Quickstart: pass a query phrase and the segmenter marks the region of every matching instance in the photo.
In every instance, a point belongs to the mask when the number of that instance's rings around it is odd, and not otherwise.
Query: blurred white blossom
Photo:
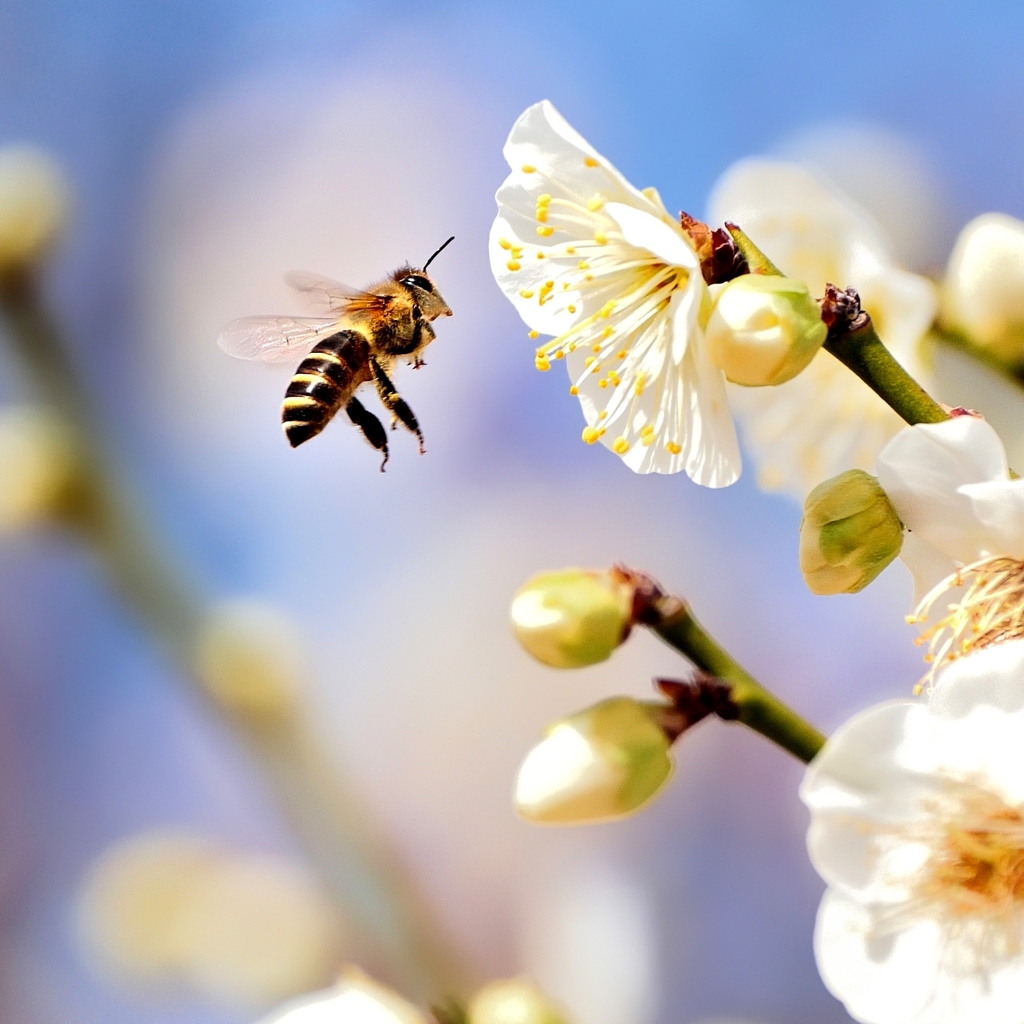
[[[549,370],[551,360],[566,360],[573,394],[579,396],[587,424],[582,437],[589,444],[600,441],[637,473],[684,471],[698,483],[715,488],[733,483],[741,473],[739,453],[721,370],[711,360],[704,341],[702,315],[708,293],[693,246],[653,189],[637,190],[572,128],[547,100],[528,108],[514,124],[503,152],[512,171],[496,195],[499,211],[489,241],[491,268],[498,283],[536,337],[542,333],[556,336],[536,349],[537,369]]]
[[[975,218],[962,229],[950,257],[942,289],[942,317],[944,323],[966,335],[970,340],[1003,358],[1015,362],[1024,359],[1024,222],[1001,213],[988,213]]]
[[[468,1024],[565,1024],[565,1015],[540,989],[525,977],[490,982],[475,994],[468,1007]]]
[[[75,480],[76,466],[74,444],[64,425],[53,415],[42,409],[29,406],[14,406],[0,410],[0,534],[14,532],[46,521],[59,514]]]
[[[818,914],[814,950],[825,984],[858,1021],[875,1024],[1018,1024],[1024,993],[1024,680],[1018,643],[994,649],[946,668],[939,678],[933,704],[897,700],[870,708],[837,729],[808,769],[800,794],[812,813],[807,845],[813,864],[829,886]]]
[[[69,190],[62,171],[46,153],[27,145],[11,145],[0,149],[0,273],[35,263],[45,255],[63,226],[67,215]]]
[[[299,629],[286,614],[274,606],[250,599],[234,599],[221,602],[210,609],[199,634],[197,660],[200,678],[213,697],[229,709],[254,718],[273,718],[291,711],[299,691],[305,662]]]
[[[335,986],[292,1000],[261,1020],[258,1024],[429,1024],[428,1016],[392,990],[374,981],[357,968],[349,967],[342,972],[341,978]]]
[[[326,982],[337,964],[341,938],[338,922],[329,899],[303,869],[276,856],[230,853],[201,838],[171,833],[152,833],[133,837],[108,849],[91,867],[79,896],[79,930],[90,958],[105,975],[128,984],[164,989],[178,984],[225,1006],[263,1006]]]
[[[822,296],[826,282],[857,288],[883,342],[909,373],[927,389],[931,382],[920,346],[935,317],[937,298],[931,281],[895,266],[882,230],[865,211],[806,168],[781,161],[748,159],[731,166],[718,181],[709,200],[709,222],[735,221],[786,275],[805,282],[813,296]],[[827,352],[819,352],[800,376],[773,389],[730,389],[730,402],[744,424],[744,436],[758,467],[758,484],[765,489],[786,491],[800,499],[817,483],[849,468],[869,469],[886,441],[899,429],[903,422],[877,395]]]

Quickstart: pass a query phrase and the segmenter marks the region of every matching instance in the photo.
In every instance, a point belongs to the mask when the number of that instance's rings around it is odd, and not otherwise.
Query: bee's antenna
[[[431,256],[426,262],[423,267],[424,273],[433,260],[454,240],[455,236],[451,236],[447,241],[442,244]]]

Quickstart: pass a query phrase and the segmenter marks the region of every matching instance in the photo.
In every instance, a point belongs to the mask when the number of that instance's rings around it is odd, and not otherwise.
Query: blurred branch
[[[469,979],[409,877],[399,867],[367,811],[334,764],[329,763],[301,707],[272,717],[252,715],[214,698],[202,682],[196,663],[200,630],[206,619],[207,605],[150,530],[136,500],[122,482],[105,447],[102,434],[72,360],[42,300],[31,274],[0,276],[0,307],[12,345],[30,372],[40,395],[65,422],[74,439],[79,472],[66,519],[93,548],[128,608],[153,632],[206,703],[224,718],[263,769],[272,788],[349,927],[358,934],[368,956],[380,960],[396,984],[413,997],[428,1000],[462,992]]]

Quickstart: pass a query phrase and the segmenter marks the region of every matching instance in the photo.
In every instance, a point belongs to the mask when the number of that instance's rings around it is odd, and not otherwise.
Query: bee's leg
[[[398,395],[392,383],[383,369],[375,359],[371,359],[371,364],[375,375],[379,396],[385,407],[411,432],[418,438],[420,455],[425,452],[423,436],[415,415],[407,403]]]
[[[379,419],[365,408],[356,398],[352,398],[346,406],[346,412],[350,419],[361,431],[372,446],[383,453],[383,460],[380,467],[381,472],[385,471],[385,466],[389,458],[389,453],[386,433]]]

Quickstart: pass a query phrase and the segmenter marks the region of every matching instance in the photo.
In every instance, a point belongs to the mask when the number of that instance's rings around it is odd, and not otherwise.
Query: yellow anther
[[[547,237],[553,234],[554,228],[548,225],[541,224],[536,227],[536,234],[542,237]]]
[[[546,357],[542,356],[538,356],[535,360],[535,368],[541,371],[546,371],[550,370],[550,363]]]
[[[600,368],[600,363],[595,362],[592,366],[590,372],[595,374],[599,372]]]
[[[525,299],[531,299],[534,295],[534,291],[530,289],[521,289],[519,292],[520,296]]]
[[[620,455],[623,455],[628,452],[630,448],[630,443],[623,437],[621,436],[616,438],[612,445],[613,451]]]
[[[601,427],[598,432],[599,436],[603,436],[606,432],[606,428]]]
[[[608,381],[604,379],[603,379],[598,382],[599,386],[603,389],[606,389],[608,385]]]
[[[592,365],[597,362],[596,357],[592,356],[585,357],[584,364],[587,367],[593,366]]]
[[[538,196],[536,200],[537,207],[545,206],[549,205],[552,199],[552,195],[544,193]]]
[[[627,354],[625,350],[620,350],[617,354],[617,358],[621,360],[625,359]]]
[[[573,315],[576,311],[577,307],[571,304],[567,306],[567,310]]]
[[[523,250],[523,246],[511,245],[511,255],[516,258],[522,255]]]
[[[607,235],[603,230],[599,229],[594,233],[594,239],[597,244],[603,245],[607,243]]]
[[[567,255],[575,255],[575,250],[574,246],[567,246],[565,251]]]
[[[604,199],[598,194],[596,194],[588,200],[586,204],[589,211],[594,212],[598,211],[604,204]]]
[[[528,174],[536,172],[536,167],[533,165],[524,163],[521,167],[522,172]]]
[[[540,222],[546,222],[548,213],[548,207],[538,206],[536,212],[536,219]]]
[[[680,454],[681,450],[681,446],[674,442],[668,441],[665,445],[666,450],[670,452],[672,455],[676,455]]]
[[[598,314],[601,317],[607,319],[613,311],[615,307],[615,301],[609,301],[601,308]]]
[[[562,289],[564,290],[568,290],[570,286],[570,284],[568,280],[564,280],[562,284]]]
[[[612,385],[618,386],[621,382],[620,378],[614,370],[610,370],[608,373],[608,379],[614,384]]]
[[[512,248],[512,244],[508,240],[504,238],[499,238],[498,243],[500,247],[506,250],[510,250]]]
[[[589,269],[589,262],[584,259],[579,261],[578,265],[578,269],[585,270]]]
[[[590,167],[598,167],[599,165],[598,161],[592,157],[588,156],[584,158],[584,162],[585,166]]]
[[[653,426],[647,423],[640,431],[641,437],[653,437],[655,432]]]
[[[577,386],[574,385],[569,388],[569,393],[574,396],[578,395],[579,391]]]
[[[596,353],[600,352],[602,346],[598,343],[594,343],[592,346],[592,350]]]
[[[602,336],[606,338],[612,336],[613,330],[610,326],[606,326],[602,331]]]
[[[542,250],[538,250],[536,254],[536,258],[539,259],[543,259],[545,258],[545,254]]]
[[[596,442],[601,435],[601,432],[593,427],[589,426],[582,431],[582,439],[588,444],[592,444]]]
[[[642,394],[645,384],[646,376],[642,371],[637,374],[634,391],[638,397]]]
[[[515,259],[510,259],[506,264],[508,271],[517,271],[521,268],[521,264]]]
[[[531,339],[535,339],[539,336],[539,332],[535,330],[531,330],[528,335]]]
[[[556,359],[563,359],[565,355],[564,351],[560,349],[556,351],[555,356]]]
[[[542,288],[545,290],[549,290],[553,289],[555,284],[554,280],[549,279],[543,283]]]
[[[574,342],[570,342],[568,347],[570,352],[571,352],[575,351],[577,346],[576,342],[572,341]]]

